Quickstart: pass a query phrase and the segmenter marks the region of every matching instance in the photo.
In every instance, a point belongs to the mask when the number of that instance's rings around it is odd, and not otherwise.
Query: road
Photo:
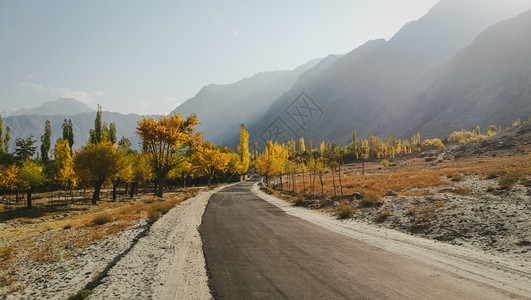
[[[519,297],[508,292],[419,261],[384,250],[345,236],[287,214],[277,207],[254,195],[250,190],[255,181],[247,181],[227,188],[212,196],[204,213],[200,231],[209,277],[209,286],[215,299],[423,299],[498,299]]]

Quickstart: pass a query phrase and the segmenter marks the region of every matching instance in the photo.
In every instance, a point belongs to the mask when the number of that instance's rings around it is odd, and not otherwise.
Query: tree
[[[266,184],[269,185],[269,177],[272,176],[279,175],[281,178],[285,167],[288,156],[287,149],[281,145],[277,144],[276,141],[273,145],[272,140],[266,143],[266,148],[263,154],[257,159],[256,164],[256,168],[259,173],[263,174],[266,178]],[[282,177],[281,180],[281,186],[282,184]]]
[[[73,129],[73,125],[71,119],[64,119],[63,126],[62,124],[63,134],[63,140],[68,141],[69,146],[70,150],[70,154],[72,157],[73,153],[74,137]]]
[[[121,149],[125,149],[130,150],[132,144],[129,139],[126,138],[122,136],[121,140],[118,143],[118,148]]]
[[[305,152],[306,151],[304,139],[303,137],[300,137],[299,142],[299,153],[301,153],[301,154]]]
[[[17,138],[15,142],[16,144],[15,154],[19,159],[23,161],[29,159],[34,155],[37,148],[37,146],[35,146],[36,140],[35,140],[33,135],[32,135],[26,139],[21,138]]]
[[[19,171],[19,168],[14,164],[12,165],[6,166],[0,165],[0,187],[4,192],[4,196],[7,191],[17,188],[17,175]]]
[[[133,178],[133,173],[132,164],[130,159],[128,159],[128,149],[116,149],[117,159],[117,163],[119,171],[112,176],[111,179],[113,186],[113,201],[116,201],[117,197],[117,186],[121,183],[130,182]]]
[[[50,150],[51,146],[51,125],[49,120],[46,120],[45,125],[44,133],[41,137],[41,144],[40,148],[41,152],[41,159],[43,163],[44,163],[48,162],[49,158],[48,154]]]
[[[195,147],[192,156],[192,164],[198,174],[202,175],[207,177],[207,184],[209,188],[211,183],[216,173],[226,171],[230,158],[227,154],[222,152],[216,147],[212,144],[208,143],[203,143]]]
[[[195,115],[191,115],[185,120],[178,114],[167,117],[163,116],[156,120],[152,118],[145,118],[138,122],[137,133],[142,139],[145,151],[148,156],[158,188],[157,193],[157,197],[163,197],[163,188],[164,180],[169,172],[181,162],[182,158],[182,152],[180,149],[190,145],[196,140],[200,140],[200,134],[195,134],[195,126],[199,124]]]
[[[55,149],[55,156],[53,176],[56,181],[64,188],[71,191],[77,186],[77,179],[76,175],[74,171],[74,161],[70,154],[71,150],[69,146],[69,142],[67,140],[59,139],[56,144]]]
[[[108,140],[113,144],[116,144],[117,140],[116,134],[116,128],[115,123],[110,123],[109,128],[108,136]]]
[[[241,174],[245,174],[248,171],[250,163],[250,155],[248,147],[249,137],[249,135],[244,124],[242,122],[240,132],[240,142],[238,146],[237,147],[237,151],[240,157],[241,165]]]
[[[45,180],[45,178],[42,172],[43,168],[31,160],[27,159],[23,163],[19,171],[17,176],[20,181],[22,185],[27,191],[27,209],[32,209],[32,194],[33,190],[43,184]]]
[[[3,132],[3,122],[0,114],[0,153],[3,152],[2,143],[3,145],[3,140],[2,136]]]
[[[74,169],[81,181],[94,187],[94,191],[92,199],[92,204],[98,204],[100,190],[104,183],[110,180],[121,171],[120,157],[116,150],[114,145],[109,142],[102,142],[97,144],[89,143],[78,151],[74,157]]]
[[[130,192],[131,199],[136,191],[138,194],[138,187],[140,183],[150,180],[152,177],[152,170],[150,164],[149,159],[147,155],[142,155],[135,151],[131,151],[127,157],[132,167],[132,182]]]
[[[95,144],[99,143],[103,141],[102,137],[103,133],[102,118],[102,109],[100,105],[98,103],[97,107],[97,111],[96,116],[94,123],[94,129],[91,129],[90,132],[89,142],[93,144]]]
[[[11,127],[7,126],[4,140],[4,149],[5,153],[9,153],[10,136],[10,128]],[[0,144],[0,149],[2,146],[0,142]],[[0,139],[1,141],[1,136]]]

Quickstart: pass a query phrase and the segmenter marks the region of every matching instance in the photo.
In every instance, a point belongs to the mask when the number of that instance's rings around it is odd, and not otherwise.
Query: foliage
[[[194,148],[194,152],[192,156],[192,165],[196,173],[207,177],[208,182],[206,183],[210,186],[211,181],[217,173],[225,171],[229,163],[230,159],[229,155],[220,151],[220,149],[212,144],[208,143],[202,143]]]
[[[200,140],[201,136],[195,133],[194,127],[199,124],[195,115],[191,115],[185,120],[178,114],[167,117],[163,116],[156,120],[152,118],[145,118],[138,122],[137,133],[142,139],[145,151],[148,156],[153,173],[158,183],[159,190],[156,192],[159,197],[163,197],[163,182],[169,172],[182,161],[182,153],[181,149],[187,146],[191,146],[194,142]]]
[[[70,154],[72,157],[72,151],[74,143],[74,139],[73,126],[71,119],[64,119],[64,121],[62,126],[63,134],[63,138],[61,139],[68,141],[69,146],[70,150]]]
[[[89,135],[90,133],[89,142],[93,144],[97,144],[103,141],[103,136],[102,115],[102,109],[100,105],[98,103],[97,107],[97,111],[96,116],[94,123],[94,129],[90,129]]]
[[[249,135],[244,124],[241,124],[240,135],[240,142],[238,146],[237,147],[237,153],[239,154],[241,162],[241,168],[239,172],[238,173],[242,174],[247,173],[247,172],[249,168],[251,159],[248,147],[249,139]]]
[[[29,159],[34,155],[37,148],[37,146],[35,146],[36,141],[33,136],[31,136],[26,139],[21,138],[17,138],[15,143],[16,143],[15,155],[21,160],[23,161]]]
[[[43,168],[36,163],[28,159],[22,163],[22,165],[19,170],[17,178],[19,183],[26,189],[27,193],[27,208],[30,209],[32,208],[32,203],[31,194],[34,189],[42,185],[45,181],[45,177],[43,173]]]
[[[17,186],[17,181],[18,183],[17,177],[19,170],[19,168],[15,165],[4,166],[0,165],[0,189],[1,189],[5,192],[9,190],[15,189]]]
[[[95,205],[99,199],[99,192],[102,185],[107,181],[111,180],[114,176],[120,172],[123,165],[122,159],[116,150],[114,145],[109,142],[102,142],[97,144],[89,143],[78,151],[74,157],[74,168],[82,183],[95,187],[92,202]]]
[[[389,165],[389,161],[385,159],[381,161],[382,166],[387,167]]]
[[[77,179],[76,175],[74,171],[74,161],[70,154],[71,150],[69,146],[69,142],[67,140],[59,139],[55,147],[56,151],[56,157],[55,155],[53,178],[61,184],[61,186],[69,190],[74,189],[77,185]]]
[[[264,152],[257,160],[255,166],[257,171],[265,176],[267,184],[269,184],[268,180],[270,176],[279,175],[283,173],[286,162],[288,158],[288,153],[286,148],[280,145],[275,142],[274,144],[270,141],[268,141]]]
[[[435,139],[427,139],[422,143],[422,147],[425,148],[444,149],[445,147],[441,140],[437,138],[433,138]]]
[[[495,125],[491,125],[488,127],[488,131],[486,135],[481,134],[481,131],[478,125],[473,132],[465,130],[457,131],[454,132],[445,138],[447,142],[450,142],[464,144],[475,142],[486,139],[494,135],[499,131]]]
[[[11,134],[10,136],[10,128],[11,127],[7,126],[4,140],[4,149],[5,153],[9,153],[9,148]],[[0,149],[2,148],[2,144],[0,143]],[[1,141],[1,135],[0,137],[0,141]],[[0,152],[2,152],[1,149]]]
[[[46,120],[45,125],[44,133],[41,137],[41,144],[40,148],[41,152],[41,161],[45,163],[49,160],[49,156],[48,156],[51,146],[51,133],[52,135],[51,129],[51,125],[49,120]]]
[[[116,144],[117,142],[117,138],[116,133],[117,135],[115,123],[110,123],[109,128],[108,136],[108,140],[113,144]]]

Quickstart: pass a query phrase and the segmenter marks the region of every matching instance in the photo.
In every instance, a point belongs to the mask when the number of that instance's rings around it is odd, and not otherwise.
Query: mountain
[[[94,123],[96,112],[84,112],[76,115],[57,115],[53,116],[37,115],[32,115],[10,116],[3,118],[4,132],[6,125],[10,127],[11,133],[10,152],[13,152],[15,148],[15,139],[20,137],[26,138],[33,134],[37,141],[37,146],[40,146],[40,137],[43,133],[46,120],[50,120],[52,133],[51,140],[53,145],[57,139],[62,138],[62,125],[65,119],[71,119],[73,124],[74,136],[74,149],[78,149],[86,144],[89,138],[89,130],[94,128]],[[117,135],[118,141],[123,136],[130,139],[133,148],[140,149],[140,139],[135,134],[137,122],[143,118],[139,115],[133,114],[123,115],[119,113],[103,111],[102,115],[102,119],[105,124],[115,123],[117,131]]]
[[[204,132],[204,139],[219,144],[229,144],[234,137],[239,135],[239,128],[241,123],[251,126],[261,118],[273,101],[283,93],[291,88],[301,74],[317,66],[321,60],[315,59],[293,70],[266,72],[262,72],[250,77],[231,84],[221,85],[211,84],[202,88],[193,98],[189,99],[170,113],[173,114],[178,113],[185,116],[195,113],[201,123],[197,130]],[[325,64],[335,60],[336,56],[330,56],[320,63]]]
[[[454,56],[449,62],[427,75],[413,93],[402,100],[401,106],[409,107],[408,112],[400,116],[399,131],[405,133],[414,129],[426,136],[440,136],[463,128],[471,129],[478,125],[485,130],[488,125],[508,125],[518,118],[526,119],[531,113],[531,38],[531,10],[518,16],[494,25],[482,33],[467,47]]]
[[[400,106],[405,96],[412,93],[429,72],[445,64],[458,52],[470,44],[481,32],[497,22],[514,16],[531,7],[530,1],[474,0],[442,0],[436,5],[422,18],[406,25],[389,41],[379,40],[371,41],[340,58],[326,68],[315,72],[308,76],[301,76],[291,89],[275,100],[262,119],[250,128],[250,135],[260,142],[271,139],[283,142],[300,136],[317,141],[325,139],[344,144],[350,142],[352,129],[356,129],[359,136],[365,136],[371,133],[382,135],[397,133],[399,123],[409,120],[396,118],[400,116],[410,117],[405,109],[414,109],[407,105]],[[418,123],[408,128],[401,126],[401,137],[407,137],[416,132],[422,124]],[[446,133],[448,128],[439,128]]]
[[[25,108],[20,109],[9,114],[10,116],[31,115],[43,115],[47,116],[62,115],[73,115],[85,112],[94,112],[95,110],[91,108],[84,103],[72,98],[59,98],[58,100],[46,102],[38,107],[29,109]]]

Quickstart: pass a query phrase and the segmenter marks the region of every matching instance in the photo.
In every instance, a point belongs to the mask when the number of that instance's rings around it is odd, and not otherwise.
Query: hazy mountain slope
[[[177,113],[186,116],[195,113],[202,124],[198,126],[198,130],[203,132],[205,139],[215,143],[222,143],[239,134],[239,127],[241,123],[249,124],[260,118],[272,102],[284,92],[290,89],[293,84],[302,73],[314,67],[320,60],[315,59],[293,70],[288,71],[263,72],[232,84],[222,85],[211,84],[203,88],[192,98],[188,100],[173,111],[172,114]]]
[[[14,152],[15,146],[15,139],[19,137],[26,138],[33,134],[37,140],[37,144],[40,145],[40,137],[43,133],[46,120],[50,120],[52,132],[51,140],[53,145],[57,139],[62,138],[62,125],[65,118],[72,120],[74,132],[74,149],[78,149],[87,143],[89,136],[89,130],[94,128],[94,120],[97,112],[83,113],[71,116],[59,115],[52,116],[34,115],[10,116],[3,119],[4,127],[9,126],[11,130],[10,152]],[[142,117],[135,114],[123,115],[119,113],[109,112],[104,111],[102,117],[103,121],[108,125],[114,122],[116,125],[118,141],[123,136],[130,139],[134,148],[139,150],[139,138],[135,134],[137,123]]]
[[[275,101],[258,126],[252,128],[251,135],[263,140],[263,133],[272,128],[277,129],[287,127],[286,132],[290,132],[290,138],[301,136],[315,140],[329,139],[344,144],[350,141],[352,129],[356,129],[361,136],[371,133],[382,135],[395,133],[397,129],[386,124],[403,108],[397,105],[398,101],[416,86],[421,78],[428,72],[448,61],[453,55],[473,41],[478,34],[496,22],[513,16],[531,6],[529,2],[490,0],[443,0],[428,12],[426,16],[405,26],[389,41],[372,41],[339,59],[327,68],[309,77],[302,77],[293,88]],[[293,114],[285,112],[303,91],[322,111],[311,120],[307,119],[304,126],[300,126]],[[281,127],[274,124],[278,117],[282,120]],[[411,132],[403,132],[406,136]]]
[[[406,132],[416,129],[426,136],[440,136],[454,130],[471,129],[478,125],[484,129],[490,124],[499,125],[507,125],[518,117],[527,119],[531,112],[531,10],[514,18],[499,23],[486,30],[470,45],[461,51],[446,64],[428,75],[421,85],[417,88],[418,92],[402,100],[409,108],[409,114],[402,115],[401,132]]]
[[[25,108],[20,109],[11,113],[10,112],[10,116],[29,115],[37,114],[38,115],[46,115],[50,116],[55,115],[73,115],[85,112],[91,112],[96,111],[83,103],[72,98],[59,98],[58,100],[46,102],[38,107],[29,109]]]

